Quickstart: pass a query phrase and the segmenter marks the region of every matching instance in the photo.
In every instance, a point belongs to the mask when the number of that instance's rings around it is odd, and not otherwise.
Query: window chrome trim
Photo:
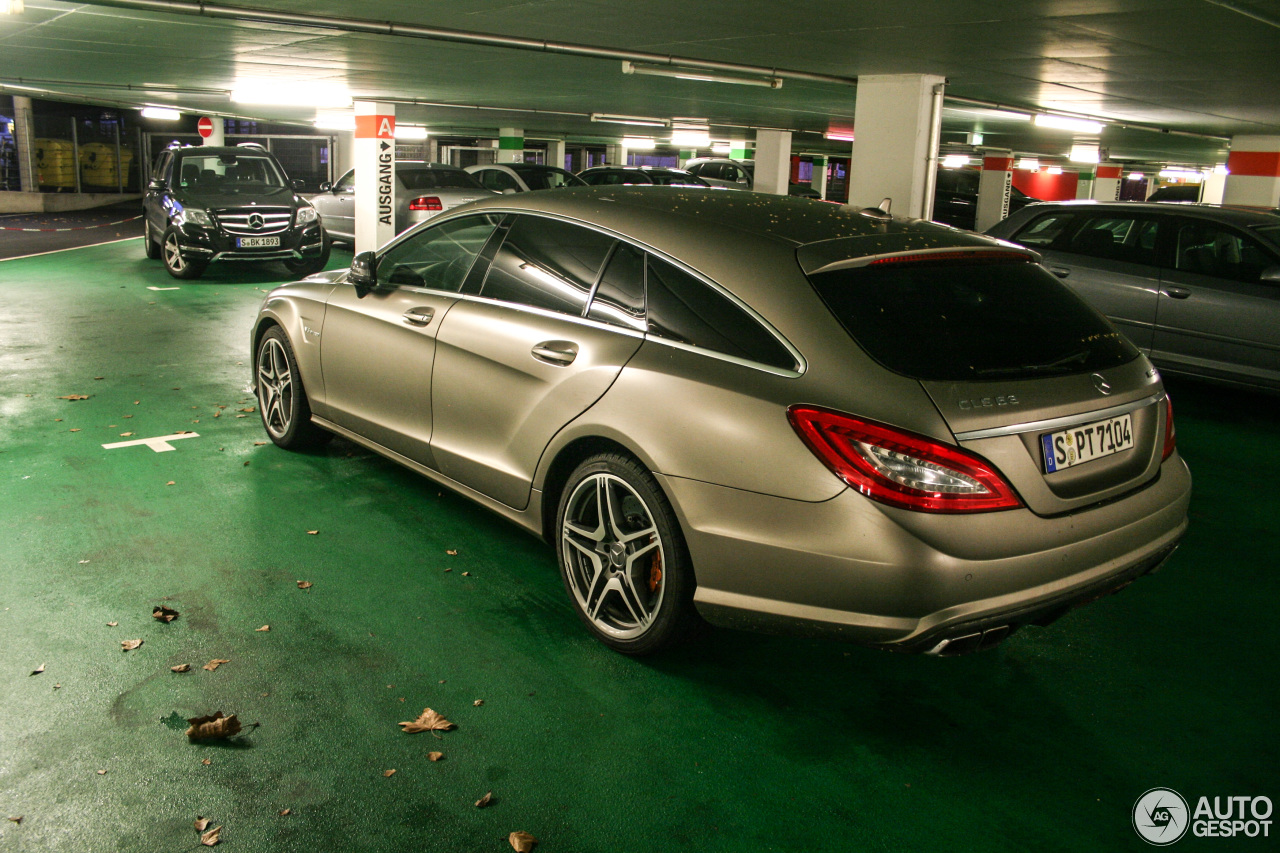
[[[1062,429],[1128,414],[1151,405],[1165,401],[1166,393],[1162,391],[1154,395],[1132,402],[1101,410],[1097,410],[1077,415],[1073,415],[994,428],[955,433],[955,438],[959,441],[968,441],[1034,432],[1056,431]]]

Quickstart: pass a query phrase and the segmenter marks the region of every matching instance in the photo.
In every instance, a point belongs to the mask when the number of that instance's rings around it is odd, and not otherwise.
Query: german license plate
[[[245,237],[237,238],[237,246],[240,248],[254,248],[277,247],[280,245],[280,238],[277,236],[269,237]]]
[[[1130,413],[1099,421],[1042,436],[1042,445],[1046,472],[1050,473],[1130,449],[1134,446]]]

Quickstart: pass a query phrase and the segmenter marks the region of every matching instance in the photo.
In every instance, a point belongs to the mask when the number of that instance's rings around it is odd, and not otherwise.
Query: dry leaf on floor
[[[385,777],[390,777],[396,773],[396,769],[389,769],[385,771],[381,774]]]
[[[223,827],[219,826],[215,828],[203,833],[200,838],[201,845],[211,847],[217,845],[220,840],[219,834]]]
[[[128,651],[137,649],[145,642],[141,639],[129,640],[121,641],[122,650],[127,652]]]
[[[307,533],[309,535],[318,535],[319,531],[317,530],[308,530]]]
[[[446,550],[446,554],[450,556],[456,556],[458,553],[458,551],[454,549],[448,549],[450,550]]]
[[[90,399],[89,398],[90,395],[81,395],[73,394],[71,395],[61,396],[57,399],[62,399],[70,401],[74,401]]]
[[[243,464],[244,467],[248,467],[250,465],[250,461],[249,460],[245,460]]]
[[[38,675],[44,672],[46,668],[46,664],[42,662],[35,670],[31,671],[30,676]]]
[[[166,623],[170,623],[180,615],[177,611],[163,605],[157,605],[153,611],[152,615],[155,619]]]
[[[428,759],[434,762],[442,760],[445,755],[441,752],[438,751],[428,752]]]
[[[241,726],[235,714],[225,716],[219,711],[212,715],[187,719],[190,726],[186,731],[187,737],[192,741],[205,739],[228,738],[240,733]]]
[[[176,481],[168,481],[165,486],[170,486],[175,485]]]
[[[120,434],[121,437],[125,437],[132,436],[134,433],[131,431],[127,432],[125,432]]]
[[[456,728],[455,724],[445,719],[437,712],[429,708],[425,708],[421,715],[414,721],[403,721],[399,723],[405,733],[416,733],[426,731],[446,731]]]
[[[194,825],[196,832],[204,832],[208,827],[212,820],[204,818],[198,815]]]
[[[208,671],[214,671],[222,664],[229,662],[231,661],[228,659],[212,659],[201,668]]]
[[[255,629],[255,632],[270,632],[270,624],[261,626],[260,628]]]
[[[71,432],[76,432],[83,431],[79,428],[72,428],[68,431]]]
[[[493,796],[492,791],[488,791],[482,798],[475,802],[475,806],[478,808],[484,808],[490,805],[493,801]]]
[[[247,413],[252,413],[256,411],[254,407],[249,407],[245,408],[242,408],[237,411]]]
[[[211,765],[211,759],[205,758],[207,759],[203,759],[201,763],[206,766]]]
[[[513,849],[519,853],[529,853],[533,850],[537,843],[537,839],[529,833],[521,831],[511,832],[508,839]]]
[[[298,588],[303,589],[308,589],[312,587],[312,583],[310,581],[298,580],[297,583]]]
[[[18,816],[14,816],[8,817],[8,820],[17,824],[21,824],[24,816],[20,815]]]
[[[179,673],[184,673],[190,671],[191,667],[189,663],[184,663],[170,668],[172,672]]]
[[[266,442],[254,442],[254,446],[264,446],[268,443]]]
[[[291,809],[285,808],[279,812],[279,816],[287,816],[291,814]]]
[[[465,571],[461,573],[463,577],[464,576],[470,576],[470,572],[469,571]]]
[[[114,621],[109,622],[105,623],[108,627],[114,627],[118,626],[118,622]]]
[[[99,769],[97,772],[97,775],[105,775],[107,774],[107,770],[103,769]]]
[[[219,410],[214,412],[213,417],[218,419],[221,415],[221,410]]]

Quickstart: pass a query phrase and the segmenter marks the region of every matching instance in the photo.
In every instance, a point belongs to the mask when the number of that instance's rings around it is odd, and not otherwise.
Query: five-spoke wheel
[[[171,226],[165,232],[162,239],[162,256],[166,269],[173,277],[181,279],[194,279],[202,275],[207,265],[206,261],[185,258],[182,253],[177,230]]]
[[[309,406],[292,349],[287,337],[279,327],[273,327],[264,334],[258,346],[256,361],[256,386],[259,409],[264,427],[274,443],[284,448],[293,449],[318,445],[333,436],[312,424]]]

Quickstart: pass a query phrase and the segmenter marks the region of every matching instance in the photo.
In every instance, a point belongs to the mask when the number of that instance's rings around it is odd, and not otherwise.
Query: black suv
[[[198,279],[210,262],[233,260],[281,260],[294,275],[308,275],[324,268],[331,248],[315,209],[296,193],[302,182],[290,182],[276,159],[260,145],[248,143],[232,147],[188,146],[172,147],[159,154],[143,202],[146,255],[150,258],[162,258],[170,275],[183,279]]]

